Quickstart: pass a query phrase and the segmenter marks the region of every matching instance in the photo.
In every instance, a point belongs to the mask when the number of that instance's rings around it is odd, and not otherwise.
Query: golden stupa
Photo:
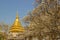
[[[14,22],[14,23],[10,29],[9,32],[24,32],[24,28],[22,26],[20,21],[19,20],[18,12],[17,12],[15,21]]]

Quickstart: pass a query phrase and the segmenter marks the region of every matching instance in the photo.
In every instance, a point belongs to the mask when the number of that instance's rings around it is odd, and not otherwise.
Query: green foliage
[[[5,40],[5,36],[2,34],[0,34],[0,40]]]

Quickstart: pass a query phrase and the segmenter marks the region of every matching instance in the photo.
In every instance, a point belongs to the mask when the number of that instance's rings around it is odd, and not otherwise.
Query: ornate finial
[[[18,16],[18,10],[16,13],[16,18],[20,18]]]

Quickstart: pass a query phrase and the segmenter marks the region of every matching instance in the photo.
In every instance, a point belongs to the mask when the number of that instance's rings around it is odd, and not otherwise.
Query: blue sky
[[[12,24],[14,21],[16,16],[17,8],[18,10],[18,11],[20,19],[21,19],[25,16],[26,16],[28,11],[33,9],[35,7],[31,4],[35,1],[33,0],[0,0],[0,22],[3,22],[7,24]]]

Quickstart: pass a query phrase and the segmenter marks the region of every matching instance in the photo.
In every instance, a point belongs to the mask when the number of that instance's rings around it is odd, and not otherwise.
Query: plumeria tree
[[[60,26],[60,7],[58,3],[57,2],[59,1],[55,0],[47,0],[42,2],[40,2],[42,3],[38,5],[33,11],[28,13],[29,15],[25,17],[25,21],[24,19],[25,23],[29,24],[27,23],[31,24],[27,26],[30,26],[31,29],[35,29],[32,31],[36,31],[34,32],[38,33],[39,37],[39,40],[41,40],[45,37],[47,36],[45,35],[48,35],[50,39],[47,40],[57,40],[57,37],[60,33],[58,26],[59,28]],[[41,0],[36,0],[36,3],[38,1],[39,2]]]

